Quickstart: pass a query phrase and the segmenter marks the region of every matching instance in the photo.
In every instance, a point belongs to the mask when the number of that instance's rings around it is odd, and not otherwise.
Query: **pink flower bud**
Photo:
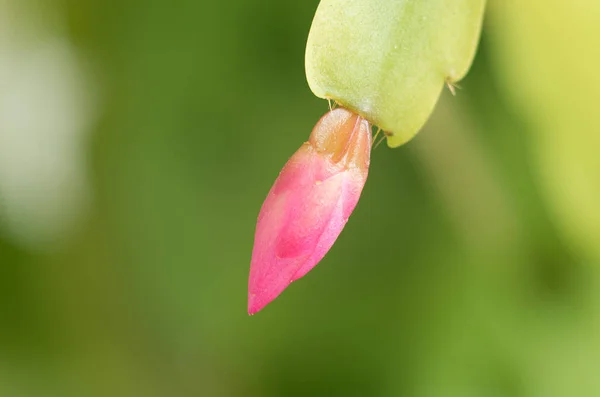
[[[286,163],[262,206],[258,218],[249,276],[248,314],[256,313],[278,296],[289,284],[307,274],[327,253],[341,232],[357,203],[367,178],[371,146],[371,127],[365,119],[344,108],[339,108],[329,112],[321,118],[313,130],[309,139]]]

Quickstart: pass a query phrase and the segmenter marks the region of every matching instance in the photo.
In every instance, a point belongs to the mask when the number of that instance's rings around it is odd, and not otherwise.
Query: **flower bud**
[[[360,116],[344,108],[337,108],[322,117],[314,128],[308,141],[288,160],[267,196],[258,216],[249,277],[248,306],[249,315],[256,313],[279,295],[291,282],[300,278],[310,271],[327,253],[341,232],[358,201],[368,173],[372,137],[369,123]]]

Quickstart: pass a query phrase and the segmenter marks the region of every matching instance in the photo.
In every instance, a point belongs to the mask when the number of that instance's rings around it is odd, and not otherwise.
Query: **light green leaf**
[[[457,82],[466,74],[473,59],[480,33],[485,0],[322,0],[317,9],[308,38],[305,64],[308,83],[314,94],[319,97],[331,99],[357,112],[388,133],[388,146],[396,147],[410,140],[424,124],[432,111],[444,84]]]
[[[492,46],[490,53],[496,66],[494,70],[500,82],[499,86],[514,104],[515,108],[528,123],[533,134],[532,152],[537,174],[541,180],[541,188],[558,228],[575,248],[598,261],[600,257],[600,120],[598,113],[600,97],[600,3],[596,1],[566,2],[559,0],[533,0],[521,2],[514,1],[496,1],[490,9]]]

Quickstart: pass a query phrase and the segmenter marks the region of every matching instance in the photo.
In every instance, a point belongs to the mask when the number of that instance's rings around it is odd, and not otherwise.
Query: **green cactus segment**
[[[318,97],[332,99],[367,118],[370,122],[382,128],[388,135],[388,146],[396,147],[410,140],[424,124],[431,113],[445,83],[453,83],[459,80],[467,73],[473,58],[479,39],[485,0],[322,0],[317,9],[308,38],[305,63],[307,80],[312,91]]]

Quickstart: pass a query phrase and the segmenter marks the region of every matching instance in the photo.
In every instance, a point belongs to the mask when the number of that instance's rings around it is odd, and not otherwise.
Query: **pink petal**
[[[303,145],[285,165],[263,204],[258,218],[249,279],[248,312],[254,314],[274,299],[293,281],[302,277],[316,265],[329,250],[341,232],[358,201],[367,176],[371,140],[370,127],[365,120],[345,109],[336,109],[323,117],[311,134],[311,141]]]

